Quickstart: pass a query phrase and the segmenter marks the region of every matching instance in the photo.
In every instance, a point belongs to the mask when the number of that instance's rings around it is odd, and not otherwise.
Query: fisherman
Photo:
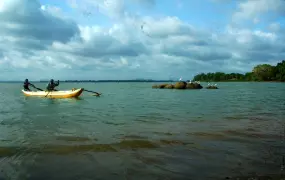
[[[59,85],[59,79],[56,84],[53,79],[51,79],[46,88],[48,92],[49,91],[58,91],[54,88]]]
[[[36,87],[34,85],[30,83],[28,79],[25,79],[23,86],[25,91],[31,91],[29,88],[29,86]]]

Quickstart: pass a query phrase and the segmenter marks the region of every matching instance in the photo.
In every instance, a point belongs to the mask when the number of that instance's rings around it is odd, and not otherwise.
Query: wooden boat
[[[79,97],[82,93],[84,90],[83,88],[79,88],[79,89],[66,90],[52,91],[28,91],[22,90],[25,96],[34,96],[39,97],[56,98],[72,98]]]

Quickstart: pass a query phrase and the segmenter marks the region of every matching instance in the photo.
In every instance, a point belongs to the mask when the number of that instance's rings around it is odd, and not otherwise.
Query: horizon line
[[[111,79],[107,80],[60,80],[58,81],[67,82],[105,82],[116,81],[114,82],[123,81],[129,81],[138,82],[145,81],[143,82],[159,81],[166,81],[164,82],[176,81],[176,80],[165,80],[161,79],[161,80],[143,79],[135,79],[137,80],[129,79],[118,80],[114,79]],[[24,80],[0,80],[0,82],[24,82]],[[51,80],[30,80],[32,81],[28,81],[31,82],[48,82]],[[177,82],[178,81],[180,80],[177,80]]]

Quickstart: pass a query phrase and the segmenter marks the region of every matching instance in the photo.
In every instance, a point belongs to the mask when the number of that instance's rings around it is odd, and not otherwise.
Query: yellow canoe
[[[79,97],[83,91],[84,90],[83,88],[79,88],[79,89],[66,90],[58,91],[28,91],[22,90],[25,96],[35,96],[39,97],[56,98],[72,98]]]

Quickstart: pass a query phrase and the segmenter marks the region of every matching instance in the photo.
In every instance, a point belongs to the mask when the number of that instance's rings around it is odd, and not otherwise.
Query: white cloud
[[[233,16],[233,19],[235,22],[240,21],[248,20],[252,20],[256,22],[259,18],[261,16],[267,13],[270,13],[270,16],[277,15],[279,16],[283,14],[284,16],[285,12],[285,1],[283,0],[248,0],[246,1],[242,0],[238,5],[238,11],[235,12]]]
[[[274,23],[269,24],[269,29],[274,32],[278,32],[281,28],[279,23],[274,22]]]
[[[104,15],[117,21],[110,21],[101,25],[93,23],[83,24],[75,19],[62,8],[27,0],[2,0],[0,4],[0,72],[0,79],[23,79],[27,77],[34,79],[60,78],[67,79],[124,79],[141,77],[157,79],[162,78],[169,78],[169,74],[178,77],[182,76],[191,78],[197,72],[230,71],[241,72],[250,71],[253,65],[263,62],[271,63],[282,59],[285,55],[284,36],[281,32],[281,28],[276,21],[268,23],[268,32],[263,29],[255,29],[244,27],[236,27],[232,25],[225,27],[223,32],[212,32],[207,29],[201,29],[196,25],[184,22],[180,18],[171,16],[138,16],[127,10],[131,2],[126,0],[92,0],[72,1],[68,1],[70,6],[76,9],[93,8],[98,7],[98,11]],[[243,1],[233,14],[233,18],[254,18],[262,21],[258,15],[264,13],[264,4],[259,5],[260,10],[252,10],[252,1]],[[143,3],[144,7],[155,6],[155,0],[144,1],[136,0],[135,3]],[[281,9],[269,2],[268,8],[281,14]],[[243,14],[244,10],[248,12]],[[263,3],[266,1],[259,0]]]

